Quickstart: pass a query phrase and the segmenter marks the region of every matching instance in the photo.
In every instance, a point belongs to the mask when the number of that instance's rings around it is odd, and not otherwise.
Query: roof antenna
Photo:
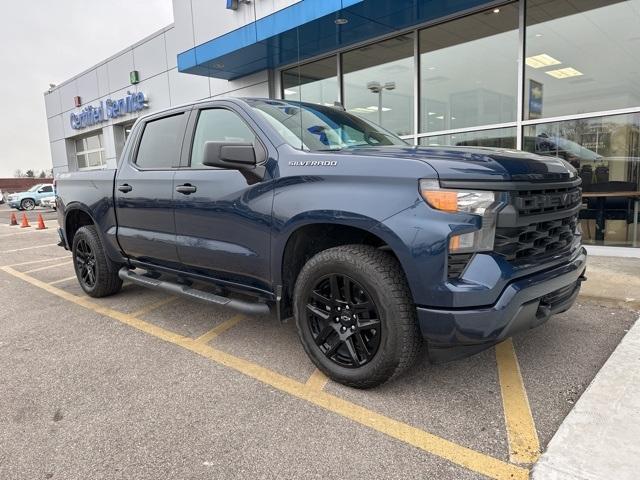
[[[345,107],[344,106],[341,102],[337,101],[334,101],[333,108],[335,108],[341,111],[346,111]]]

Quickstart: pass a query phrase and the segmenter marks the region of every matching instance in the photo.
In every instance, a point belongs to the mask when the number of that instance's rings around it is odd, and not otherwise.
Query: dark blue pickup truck
[[[378,385],[412,365],[424,342],[432,361],[449,360],[479,352],[519,331],[539,326],[553,314],[569,309],[575,300],[587,265],[578,222],[581,199],[580,179],[565,161],[511,150],[467,147],[414,147],[385,130],[337,107],[264,99],[224,99],[186,105],[139,118],[128,139],[117,169],[64,174],[57,181],[61,245],[72,251],[78,280],[88,296],[100,297],[117,293],[125,281],[253,314],[265,314],[272,310],[281,321],[294,316],[302,344],[314,364],[332,379],[361,389]]]

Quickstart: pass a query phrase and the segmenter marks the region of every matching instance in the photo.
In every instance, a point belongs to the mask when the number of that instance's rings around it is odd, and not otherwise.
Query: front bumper
[[[448,309],[417,307],[418,320],[421,331],[428,344],[430,359],[435,362],[440,362],[468,356],[488,348],[520,331],[536,327],[547,321],[552,314],[563,312],[571,307],[579,292],[586,268],[586,249],[580,248],[576,255],[567,263],[517,280],[507,285],[494,305],[485,307],[457,309]]]
[[[7,201],[7,204],[12,208],[18,208],[20,206],[20,202],[18,201]]]

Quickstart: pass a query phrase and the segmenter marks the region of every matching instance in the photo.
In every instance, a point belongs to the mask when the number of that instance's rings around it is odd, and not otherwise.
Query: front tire
[[[357,388],[370,388],[381,384],[404,371],[415,362],[420,350],[422,339],[417,324],[415,308],[402,270],[396,259],[388,253],[366,245],[348,245],[333,248],[320,252],[308,261],[301,271],[296,283],[294,294],[294,311],[298,333],[305,350],[315,365],[330,378],[340,383]]]
[[[34,200],[32,199],[23,199],[20,205],[22,210],[32,210],[34,209],[36,205]]]
[[[123,283],[118,274],[120,265],[112,261],[107,257],[96,229],[94,226],[83,226],[74,235],[72,248],[74,267],[76,275],[81,287],[87,295],[97,298],[113,295],[121,289]]]

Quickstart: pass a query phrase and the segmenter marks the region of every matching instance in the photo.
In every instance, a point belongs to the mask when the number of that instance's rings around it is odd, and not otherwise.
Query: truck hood
[[[376,147],[348,148],[335,153],[359,156],[369,156],[414,159],[428,163],[437,173],[440,180],[466,181],[525,181],[534,182],[571,180],[577,176],[576,170],[568,163],[556,157],[547,157],[520,151],[507,149],[480,147],[421,147],[386,146]]]

